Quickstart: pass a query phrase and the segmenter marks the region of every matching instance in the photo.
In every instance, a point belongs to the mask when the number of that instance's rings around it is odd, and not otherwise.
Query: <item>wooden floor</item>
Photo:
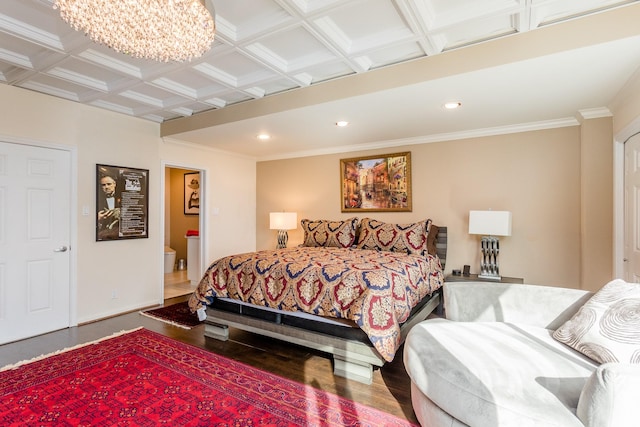
[[[197,286],[191,284],[190,280],[187,279],[187,270],[174,270],[173,272],[164,274],[164,299],[168,299],[191,294]]]
[[[281,376],[325,390],[417,423],[411,406],[410,395],[410,383],[402,362],[402,347],[398,353],[394,361],[375,371],[373,385],[366,385],[332,375],[332,359],[326,354],[310,350],[287,343],[234,329],[230,329],[230,341],[222,342],[204,337],[202,325],[189,330],[178,328],[134,312],[91,323],[0,346],[0,367],[101,338],[123,330],[130,330],[141,326],[175,339],[216,353],[271,372]],[[186,300],[188,295],[176,298],[165,300],[166,305]]]

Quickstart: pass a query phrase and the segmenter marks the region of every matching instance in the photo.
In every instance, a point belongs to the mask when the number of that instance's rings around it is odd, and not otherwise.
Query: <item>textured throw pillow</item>
[[[415,223],[405,224],[400,224],[386,223],[365,217],[361,222],[357,248],[422,255],[426,255],[427,251],[427,236],[429,232],[431,224],[431,219]]]
[[[553,337],[557,340],[573,348],[600,363],[616,362],[629,363],[640,363],[640,283],[628,283],[618,278],[608,283],[589,300],[573,317],[554,332]]]
[[[301,226],[304,231],[304,237],[303,246],[312,247],[333,247],[346,248],[350,247],[355,243],[356,237],[356,232],[358,219],[355,217],[342,221],[316,220],[305,219],[301,220]]]

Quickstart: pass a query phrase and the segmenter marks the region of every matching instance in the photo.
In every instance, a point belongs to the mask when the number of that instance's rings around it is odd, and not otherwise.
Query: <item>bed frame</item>
[[[386,362],[375,349],[364,332],[358,328],[329,325],[325,322],[311,320],[307,317],[303,318],[275,310],[266,310],[260,307],[231,303],[226,300],[216,299],[213,306],[207,307],[204,336],[223,341],[228,340],[230,327],[289,342],[333,355],[335,375],[358,381],[367,384],[372,383],[374,366],[380,367]],[[412,312],[408,320],[401,325],[401,339],[403,343],[410,329],[436,310],[441,311],[442,303],[442,287],[440,289],[424,299]],[[446,263],[447,237],[447,227],[439,227],[436,244],[443,271]]]

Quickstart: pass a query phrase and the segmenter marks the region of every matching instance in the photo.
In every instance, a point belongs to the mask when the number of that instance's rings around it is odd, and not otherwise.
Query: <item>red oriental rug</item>
[[[147,310],[140,312],[141,314],[185,329],[189,329],[202,323],[198,318],[197,314],[191,312],[188,306],[188,301],[178,303],[154,309]]]
[[[274,426],[409,426],[413,424],[380,411],[323,391],[286,379],[144,329],[141,329],[3,369],[0,373],[0,426]]]

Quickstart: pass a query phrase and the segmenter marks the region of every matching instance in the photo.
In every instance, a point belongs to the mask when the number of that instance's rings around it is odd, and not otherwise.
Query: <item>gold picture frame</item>
[[[412,211],[411,183],[411,152],[406,152],[399,153],[340,159],[341,212],[395,212]]]

